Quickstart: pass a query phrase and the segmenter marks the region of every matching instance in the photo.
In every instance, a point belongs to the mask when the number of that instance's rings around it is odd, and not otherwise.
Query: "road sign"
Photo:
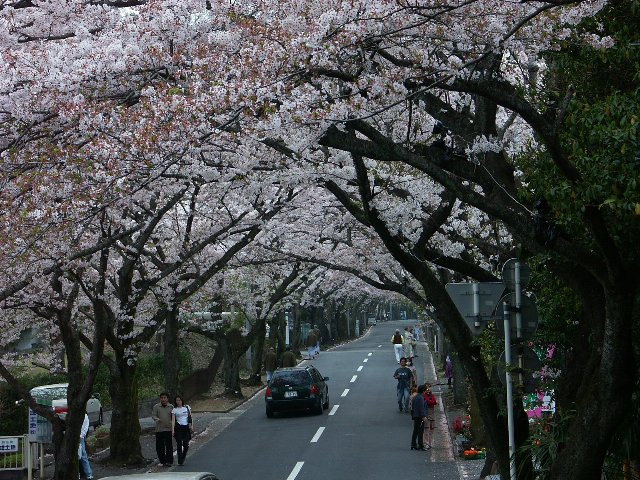
[[[15,437],[2,437],[0,440],[0,453],[13,453],[19,451],[19,438]]]
[[[529,284],[531,273],[530,267],[526,264],[517,259],[509,259],[504,265],[502,271],[502,277],[504,285],[511,291],[516,291],[516,264],[518,264],[520,280],[520,288],[525,289]]]
[[[537,375],[541,368],[541,362],[535,352],[529,347],[522,345],[513,345],[512,350],[513,362],[510,368],[514,385],[520,388],[523,393],[532,393],[538,390],[540,381],[539,375]],[[499,378],[504,385],[506,381],[506,375],[505,352],[503,351],[500,357],[497,369]]]
[[[537,308],[535,302],[525,295],[522,296],[520,309],[521,317],[520,336],[517,335],[518,331],[517,319],[515,303],[515,293],[509,293],[499,300],[501,306],[506,300],[510,305],[510,330],[512,339],[530,339],[535,333],[538,326],[538,317]],[[496,321],[497,329],[500,335],[504,336],[504,321]]]
[[[495,311],[499,300],[505,289],[504,284],[497,282],[485,282],[481,283],[450,283],[445,286],[447,292],[473,335],[479,335],[486,326],[489,320],[495,317]]]

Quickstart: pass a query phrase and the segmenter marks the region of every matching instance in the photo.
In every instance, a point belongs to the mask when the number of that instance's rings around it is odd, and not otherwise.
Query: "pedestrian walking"
[[[90,464],[86,447],[86,438],[89,429],[90,423],[88,415],[85,413],[83,422],[80,433],[80,440],[78,452],[80,466],[84,475],[87,480],[93,480],[93,472]]]
[[[449,387],[452,387],[453,371],[453,367],[451,358],[447,355],[445,362],[445,378],[447,378],[447,383]]]
[[[265,365],[266,377],[268,383],[271,379],[273,373],[277,367],[277,356],[273,347],[269,347],[267,353],[265,354],[264,365]]]
[[[292,367],[296,366],[297,363],[295,355],[291,350],[291,347],[288,346],[283,354],[281,359],[282,367],[286,368],[287,367]]]
[[[182,396],[177,395],[174,400],[174,407],[171,412],[172,416],[172,436],[176,439],[178,463],[179,467],[183,465],[185,460],[191,438],[194,430],[191,409],[188,405],[185,405]]]
[[[410,339],[410,343],[413,357],[418,357],[417,350],[416,352],[417,342],[417,335],[415,331],[413,327],[409,329]]]
[[[391,338],[391,343],[393,344],[394,350],[395,355],[398,365],[402,356],[403,351],[404,339],[401,334],[399,329],[396,329],[395,333]]]
[[[413,361],[413,357],[410,357],[407,362],[407,367],[412,371],[411,386],[412,387],[417,387],[418,385],[417,369],[416,368]]]
[[[306,343],[308,354],[308,358],[311,359],[315,359],[315,353],[317,345],[317,337],[313,329],[311,329],[307,335]]]
[[[414,356],[412,341],[412,336],[409,327],[405,327],[404,330],[403,338],[404,342],[404,355],[407,359]]]
[[[437,399],[433,393],[430,384],[425,384],[425,389],[423,395],[427,412],[427,418],[424,425],[424,443],[427,448],[431,448],[433,441],[433,431],[435,428],[435,406],[437,403]]]
[[[426,450],[423,441],[423,433],[424,423],[427,417],[426,405],[425,404],[423,394],[426,386],[422,385],[418,387],[417,395],[414,396],[412,402],[412,411],[413,429],[411,439],[411,450]]]
[[[169,403],[167,392],[162,392],[159,396],[160,402],[155,405],[152,410],[152,418],[155,424],[156,450],[160,464],[164,466],[171,466],[173,462],[172,419],[172,415],[173,405]]]
[[[408,413],[409,409],[410,385],[412,374],[411,370],[406,366],[407,362],[406,358],[400,358],[400,367],[396,369],[393,376],[397,381],[397,399],[399,411]]]
[[[314,324],[313,328],[313,332],[315,333],[317,339],[316,346],[314,354],[319,356],[321,347],[320,345],[322,338],[321,333],[317,326],[317,325]]]

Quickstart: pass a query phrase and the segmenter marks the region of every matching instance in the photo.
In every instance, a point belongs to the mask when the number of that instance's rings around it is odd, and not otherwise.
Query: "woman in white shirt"
[[[191,410],[189,406],[184,404],[183,398],[179,395],[176,395],[174,403],[175,406],[172,411],[172,435],[176,438],[178,461],[178,465],[182,466],[184,462],[193,430],[193,424],[191,414]]]

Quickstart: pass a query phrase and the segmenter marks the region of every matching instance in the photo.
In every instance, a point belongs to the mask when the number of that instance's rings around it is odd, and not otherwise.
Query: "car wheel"
[[[329,408],[330,403],[328,393],[325,399],[325,403],[323,405],[323,409],[325,409],[325,410]]]
[[[271,408],[267,406],[266,409],[266,415],[268,418],[272,418],[274,416],[274,412],[273,412],[272,408]]]

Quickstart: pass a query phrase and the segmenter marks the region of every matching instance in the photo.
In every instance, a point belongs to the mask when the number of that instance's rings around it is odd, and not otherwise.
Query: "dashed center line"
[[[357,375],[355,375],[351,378],[350,383],[354,383],[356,381],[357,377]]]
[[[346,397],[349,391],[349,389],[345,389],[341,395],[341,397]]]
[[[368,352],[368,357],[372,356],[372,352],[370,352],[369,354]]]
[[[338,404],[337,404],[333,406],[328,415],[330,416],[335,415],[335,414],[338,409],[340,405]]]
[[[304,462],[297,462],[293,469],[289,475],[286,480],[294,480],[297,476],[302,468],[304,464]]]
[[[363,363],[367,363],[368,362],[368,358],[364,358],[366,359],[363,359]]]
[[[358,372],[362,371],[363,367],[364,366],[359,366],[357,370]]]
[[[325,427],[319,427],[316,433],[311,440],[310,443],[317,443],[320,437],[325,429]]]
[[[383,345],[378,345],[378,347],[376,348],[381,348],[382,346]]]

